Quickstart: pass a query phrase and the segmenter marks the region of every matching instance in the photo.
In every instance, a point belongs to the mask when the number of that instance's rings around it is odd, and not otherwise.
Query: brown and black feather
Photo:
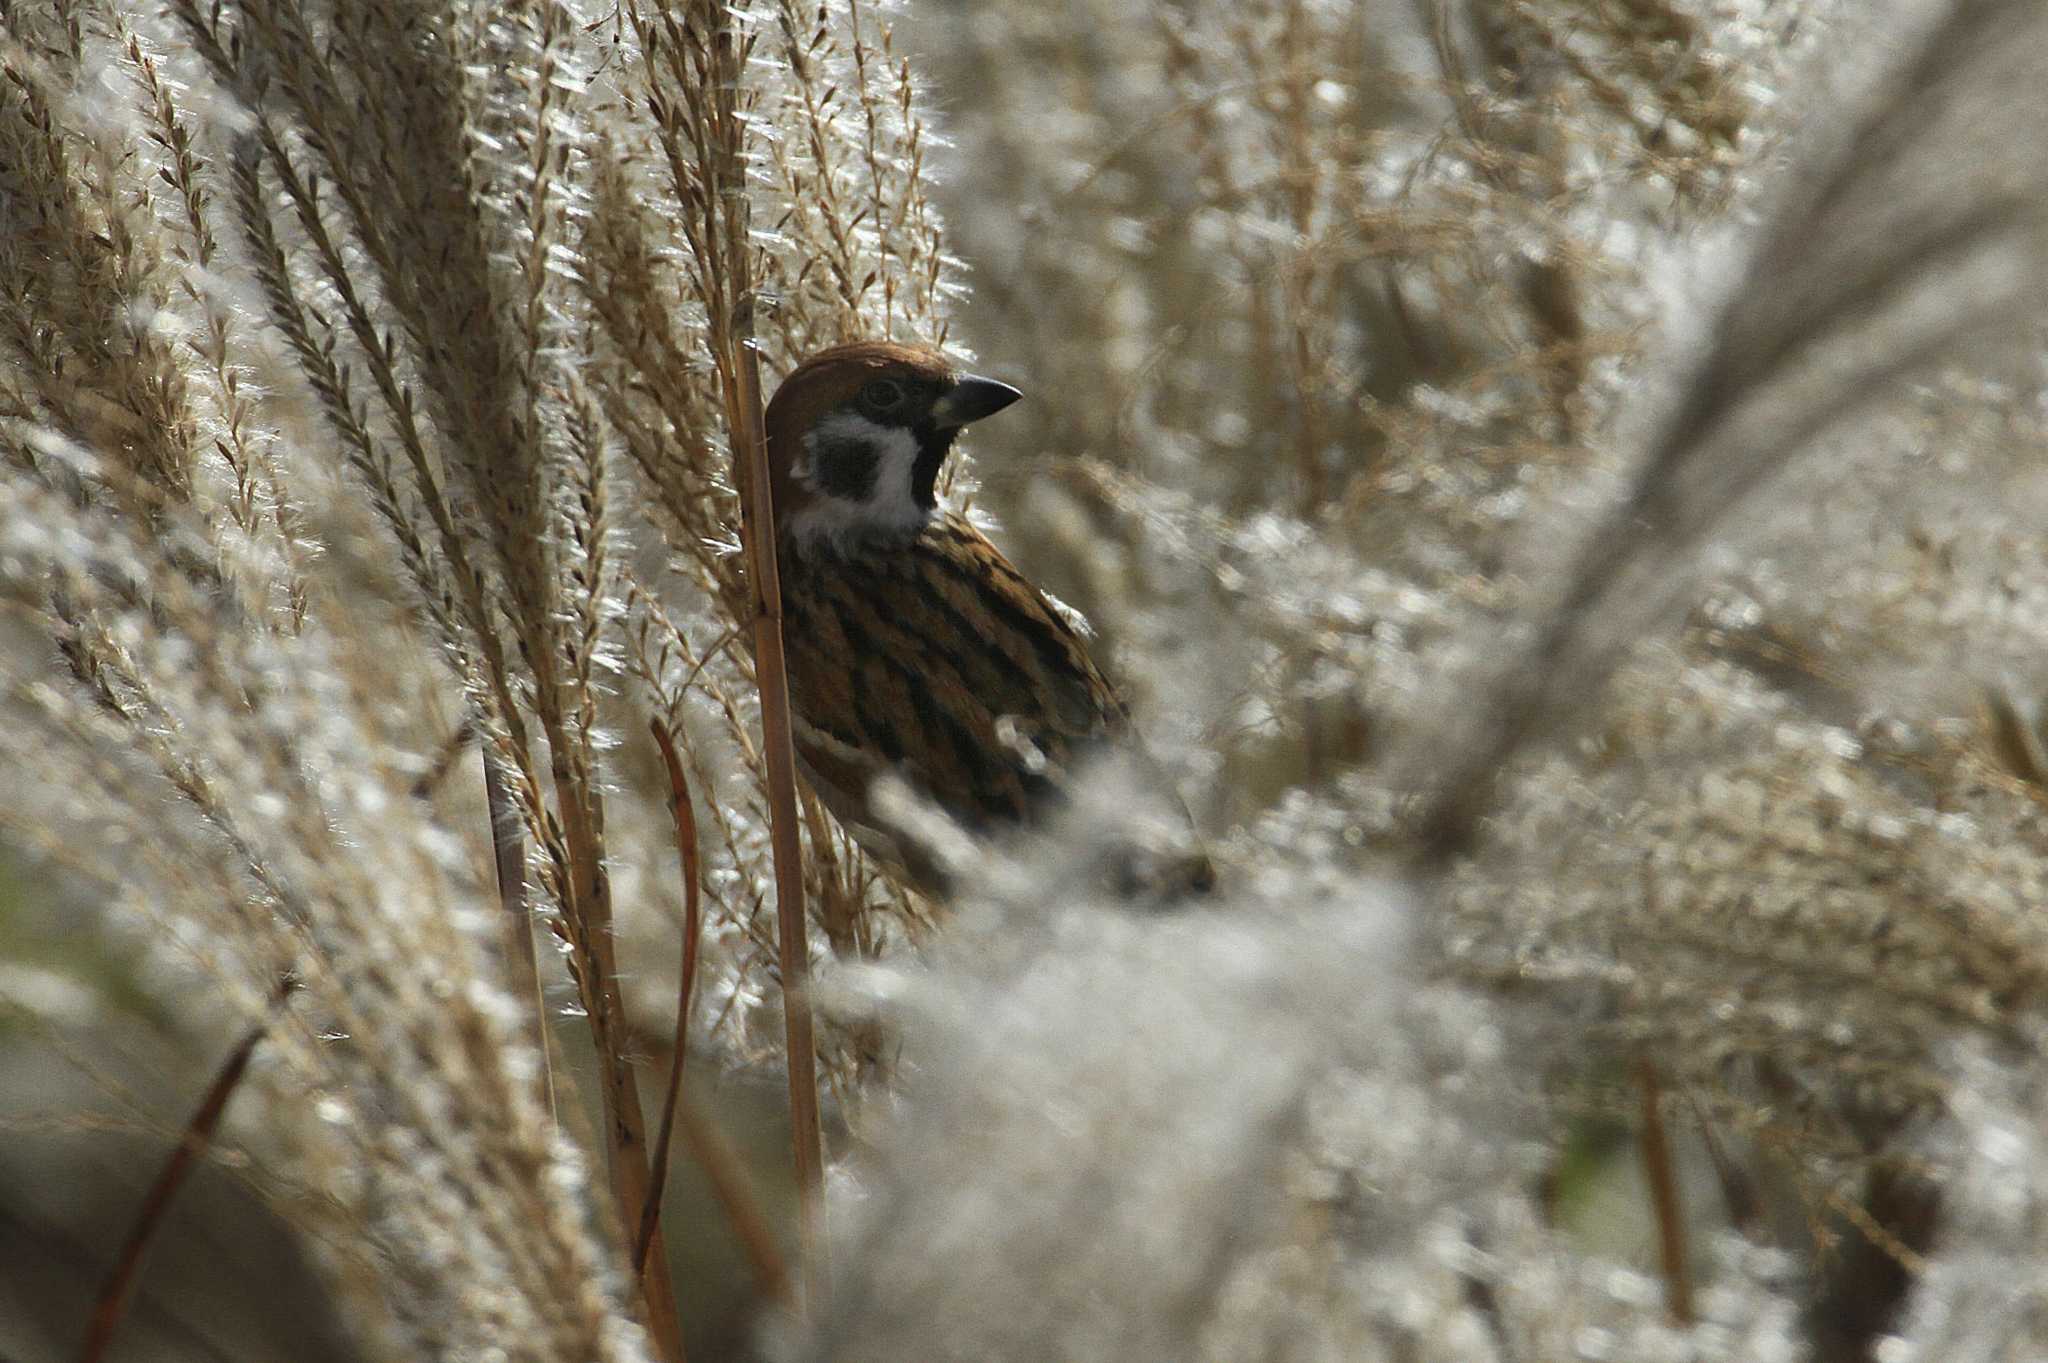
[[[852,812],[866,802],[858,793],[883,771],[894,770],[959,823],[979,833],[1038,819],[1057,796],[1060,778],[1097,745],[1125,730],[1128,711],[1091,659],[1077,630],[977,530],[957,514],[941,513],[907,544],[816,557],[785,553],[782,569],[791,701],[800,721],[799,750],[828,804]]]

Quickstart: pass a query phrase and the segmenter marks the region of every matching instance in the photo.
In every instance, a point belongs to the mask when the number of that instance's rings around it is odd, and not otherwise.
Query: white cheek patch
[[[912,483],[920,446],[911,430],[901,427],[880,425],[853,411],[839,411],[826,416],[804,438],[803,449],[791,472],[814,496],[788,521],[787,532],[800,540],[847,541],[866,537],[914,535],[925,524],[930,512],[916,503]],[[834,479],[820,476],[819,459],[828,450],[844,445],[860,445],[873,454],[872,475],[866,496],[856,499],[827,488]]]

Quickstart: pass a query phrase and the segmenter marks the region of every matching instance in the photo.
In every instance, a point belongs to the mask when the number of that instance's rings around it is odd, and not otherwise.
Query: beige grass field
[[[796,4],[791,0],[0,0],[0,1360],[1271,1360],[1275,1363],[1976,1363],[2048,1356],[2048,538],[2048,11],[2033,0],[1102,0]],[[877,336],[934,345],[1027,396],[969,435],[942,483],[1034,581],[1086,615],[1150,756],[1080,773],[1054,822],[991,847],[898,800],[961,887],[943,904],[901,888],[776,768],[781,703],[740,514],[759,392],[823,346]],[[1220,875],[1199,904],[1139,907],[1104,890],[1097,854],[1186,810]]]

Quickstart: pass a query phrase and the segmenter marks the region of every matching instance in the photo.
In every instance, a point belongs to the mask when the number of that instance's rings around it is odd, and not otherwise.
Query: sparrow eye
[[[900,409],[908,398],[906,386],[895,380],[882,378],[873,380],[864,385],[858,396],[858,402],[863,409],[874,415],[889,415]]]

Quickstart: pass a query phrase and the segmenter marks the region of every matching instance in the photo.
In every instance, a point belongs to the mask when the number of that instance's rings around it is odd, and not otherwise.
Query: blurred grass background
[[[679,1155],[663,1225],[690,1357],[1984,1360],[2044,1354],[2043,927],[2041,304],[2043,21],[2031,4],[1695,0],[647,6],[48,2],[0,6],[0,603],[0,840],[0,1359],[68,1358],[144,1187],[236,1038],[269,1020],[220,1142],[164,1227],[111,1358],[653,1358],[605,1181],[604,1072],[665,1073],[683,898],[649,718],[676,736],[703,834],[704,958],[692,1012],[691,1100],[741,1145],[764,1211],[794,1245],[765,807],[715,347],[734,319],[726,207],[746,204],[752,316],[769,380],[819,345],[864,334],[946,343],[1030,398],[974,436],[950,486],[1033,578],[1086,612],[1174,791],[1110,773],[945,907],[889,885],[814,806],[805,812],[838,1293],[804,1322],[766,1303],[694,1161]],[[1076,866],[1165,795],[1189,805],[1225,872],[1215,908],[1151,919],[1102,902]],[[480,762],[498,764],[520,829],[545,1023],[501,921]],[[1670,1136],[1679,1209],[1660,1218],[1644,1160],[1644,1072]],[[535,1087],[542,1028],[563,1100]]]

